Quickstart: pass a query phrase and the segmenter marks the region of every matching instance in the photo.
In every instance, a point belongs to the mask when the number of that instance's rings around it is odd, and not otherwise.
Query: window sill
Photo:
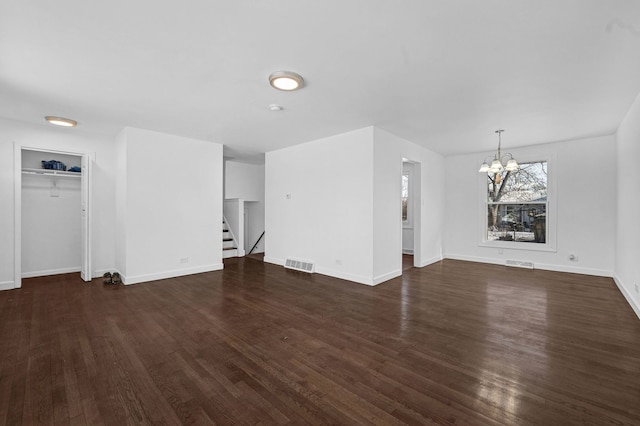
[[[535,243],[500,241],[483,241],[479,243],[479,247],[484,247],[502,249],[508,249],[523,250],[545,252],[557,252],[557,249],[548,243],[543,244],[539,243]]]

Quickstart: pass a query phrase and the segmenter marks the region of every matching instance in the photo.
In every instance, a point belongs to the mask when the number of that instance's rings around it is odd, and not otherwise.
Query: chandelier
[[[519,166],[517,162],[509,152],[503,155],[501,153],[501,133],[505,131],[503,129],[499,129],[494,132],[498,134],[499,140],[498,149],[496,154],[493,159],[490,166],[487,162],[488,156],[484,161],[479,170],[479,172],[484,173],[494,174],[499,173],[505,170],[509,172],[518,170]],[[509,159],[503,164],[505,158]]]

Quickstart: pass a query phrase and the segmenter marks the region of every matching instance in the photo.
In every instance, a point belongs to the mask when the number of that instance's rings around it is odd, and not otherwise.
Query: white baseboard
[[[506,260],[479,257],[453,254],[447,254],[449,253],[443,255],[443,259],[447,259],[467,261],[483,263],[501,265],[505,266]]]
[[[267,256],[265,255],[263,259],[264,262],[273,264],[281,266],[284,266],[285,262],[284,260]]]
[[[539,269],[559,272],[563,272],[580,274],[596,276],[609,277],[613,277],[613,271],[578,267],[560,265],[540,264],[534,262],[534,268]]]
[[[636,302],[627,289],[618,276],[614,274],[613,278],[618,288],[625,298],[639,319],[640,319],[640,305]]]
[[[402,251],[403,254],[412,255],[414,254],[414,250],[412,249],[407,249],[403,248]]]
[[[539,263],[534,261],[534,269],[580,274],[596,276],[613,277],[613,272],[608,270],[593,269],[589,268]],[[500,259],[471,256],[452,254],[448,253],[444,255],[444,259],[460,260],[499,265],[506,266],[506,259]]]
[[[371,286],[375,285],[373,279],[358,275],[341,272],[326,268],[316,265],[315,269],[315,273],[332,277],[345,280],[350,281],[357,283]],[[263,258],[264,262],[274,264],[280,266],[284,266],[285,262],[284,260],[267,256]]]
[[[381,275],[373,279],[373,285],[377,285],[402,275],[402,271],[403,270],[399,269],[393,271],[386,274]]]
[[[55,269],[37,271],[27,272],[22,272],[21,277],[24,278],[28,278],[45,276],[52,275],[71,273],[80,272],[82,267],[78,267],[74,267]]]
[[[115,268],[109,268],[107,269],[97,269],[93,271],[92,279],[93,278],[102,278],[105,273],[109,272],[114,273],[112,272],[117,272],[117,269]]]
[[[10,290],[15,288],[15,284],[14,281],[3,281],[5,282],[0,282],[0,291],[6,290]]]
[[[223,263],[217,263],[219,264],[214,264],[191,268],[166,271],[155,273],[130,276],[123,276],[121,273],[122,282],[127,285],[140,283],[183,276],[200,273],[222,270],[224,267]]]
[[[427,266],[441,261],[442,259],[442,257],[441,256],[437,256],[429,259],[419,261],[417,267],[421,268]]]
[[[373,278],[347,273],[341,271],[337,271],[327,268],[316,266],[315,272],[320,274],[357,283],[372,286],[376,285],[374,282]]]

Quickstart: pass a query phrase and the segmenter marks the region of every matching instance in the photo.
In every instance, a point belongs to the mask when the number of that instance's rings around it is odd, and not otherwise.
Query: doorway
[[[402,165],[402,212],[401,216],[402,238],[402,270],[420,266],[421,238],[422,209],[421,188],[421,163],[403,158]]]
[[[94,156],[90,153],[61,151],[40,147],[25,146],[15,143],[14,173],[14,288],[21,288],[22,278],[80,271],[81,278],[85,281],[90,281],[92,277],[91,258],[91,217],[90,213],[91,197],[91,166]]]

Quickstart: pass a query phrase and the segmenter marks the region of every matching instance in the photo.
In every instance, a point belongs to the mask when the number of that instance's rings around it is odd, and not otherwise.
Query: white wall
[[[81,244],[81,180],[79,172],[75,177],[57,177],[26,174],[22,174],[22,278],[80,271],[82,259]],[[41,160],[60,160],[68,167],[81,165],[81,157],[50,153],[39,151],[22,150],[22,168],[41,169]]]
[[[126,241],[118,241],[117,250],[124,254],[119,260],[118,268],[127,284],[222,269],[222,190],[223,168],[222,145],[215,143],[197,140],[134,128],[125,128],[118,137],[118,150],[124,149],[125,153],[119,152],[118,160],[126,163],[117,167],[127,169],[118,184],[118,228],[116,235],[126,235]]]
[[[519,161],[541,160],[549,156],[554,160],[549,165],[549,186],[556,189],[556,206],[550,205],[549,221],[553,220],[553,211],[557,213],[556,251],[546,252],[529,250],[505,249],[500,255],[499,248],[479,246],[483,219],[481,187],[487,176],[477,171],[484,158],[495,153],[481,153],[447,157],[445,177],[446,199],[446,230],[444,246],[445,257],[459,259],[502,264],[508,259],[534,262],[536,268],[608,276],[612,276],[614,267],[616,194],[615,189],[615,142],[614,135],[594,138],[547,144],[509,150]],[[578,262],[568,260],[571,252],[578,256]]]
[[[250,164],[234,161],[227,160],[225,168],[225,198],[229,199],[234,198],[243,199],[249,201],[257,201],[264,200],[265,182],[265,165]]]
[[[402,259],[401,254],[402,240],[401,193],[402,157],[396,143],[381,132],[374,129],[374,181],[373,230],[374,244],[373,249],[374,283],[379,283],[398,276],[402,274]]]
[[[640,183],[640,169],[637,164],[640,157],[640,95],[638,96],[619,127],[616,135],[617,149],[617,168],[610,172],[612,177],[617,174],[614,184],[617,184],[616,251],[615,276],[617,284],[640,318],[640,295],[637,290],[640,285],[640,191],[637,187]]]
[[[127,139],[125,131],[121,131],[115,138],[115,159],[114,166],[118,177],[115,183],[115,202],[114,206],[115,214],[115,252],[114,256],[115,262],[114,269],[124,276],[127,274],[127,254],[126,250],[127,246],[127,225],[126,220],[127,214],[127,181],[128,177],[127,170]]]
[[[265,222],[266,228],[265,261],[282,265],[287,257],[316,263],[316,272],[367,284],[372,284],[373,270],[373,148],[372,143],[373,129],[370,127],[267,153],[265,163]]]
[[[265,261],[282,264],[287,257],[315,262],[317,272],[370,285],[378,284],[401,274],[402,265],[401,252],[401,183],[402,159],[407,158],[416,162],[416,168],[425,170],[416,184],[422,200],[417,226],[421,237],[415,260],[420,267],[441,259],[443,196],[441,185],[429,184],[443,173],[443,158],[439,155],[377,128],[371,127],[268,153],[266,157],[266,213],[267,237]]]
[[[85,132],[80,128],[58,128],[48,125],[34,125],[0,118],[0,200],[0,236],[0,289],[14,288],[14,205],[15,167],[20,168],[20,164],[14,164],[14,145],[80,153],[89,152],[95,153],[95,163],[93,168],[92,233],[93,259],[93,276],[98,276],[114,267],[114,259],[114,187],[115,173],[113,169],[114,154],[112,137]]]
[[[443,238],[444,192],[441,182],[444,171],[444,160],[442,156],[381,129],[375,127],[376,183],[375,236],[374,262],[382,267],[375,277],[380,277],[402,268],[401,251],[402,247],[401,186],[402,160],[407,159],[413,163],[414,206],[413,204],[415,235],[419,235],[419,241],[415,241],[414,265],[420,267],[442,260],[441,250]]]
[[[413,249],[414,243],[414,232],[412,227],[403,227],[402,234],[402,250],[404,254],[412,255],[414,248]]]
[[[245,249],[247,253],[252,247],[265,229],[265,223],[264,219],[265,211],[265,165],[248,164],[234,161],[225,161],[225,198],[230,199],[235,198],[245,200],[245,212],[248,216],[248,225],[245,231]],[[259,253],[264,252],[264,236],[254,251],[254,253]]]

